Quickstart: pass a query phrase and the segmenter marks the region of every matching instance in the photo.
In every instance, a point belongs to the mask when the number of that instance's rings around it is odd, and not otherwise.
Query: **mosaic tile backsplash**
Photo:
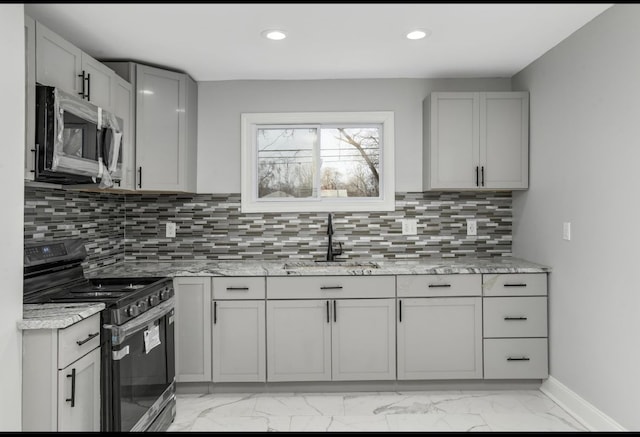
[[[66,238],[83,238],[86,242],[85,246],[88,256],[82,268],[89,270],[124,261],[124,226],[125,212],[124,194],[118,194],[85,192],[25,186],[24,223],[24,234],[25,242],[40,240],[56,240]]]
[[[325,258],[327,239],[327,213],[240,213],[240,194],[216,195],[126,195],[125,256],[126,261],[204,260],[208,259],[223,260],[259,259],[264,260],[318,260]],[[395,212],[363,212],[351,213],[337,212],[333,214],[334,242],[343,244],[343,259],[413,259],[432,256],[510,256],[512,239],[512,211],[511,192],[442,192],[438,193],[397,193]],[[418,236],[402,236],[401,218],[414,218],[418,220]],[[466,218],[476,218],[478,226],[477,236],[467,237],[466,232]],[[177,224],[176,238],[165,238],[165,228],[167,220]]]
[[[240,213],[240,194],[120,194],[68,191],[43,188],[25,187],[25,240],[79,237],[87,239],[89,256],[84,269],[91,269],[123,261],[220,260],[316,260],[325,258],[327,240],[326,229],[327,213]],[[343,244],[343,259],[411,259],[434,256],[462,257],[468,255],[479,257],[511,256],[512,232],[512,192],[426,192],[426,193],[396,193],[396,210],[392,212],[333,213],[334,242]],[[404,217],[418,219],[418,236],[403,236],[401,222]],[[476,218],[478,226],[477,236],[466,236],[466,218]],[[166,221],[177,223],[176,238],[165,238]]]

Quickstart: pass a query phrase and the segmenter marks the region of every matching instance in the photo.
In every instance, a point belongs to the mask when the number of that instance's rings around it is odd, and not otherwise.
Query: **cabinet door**
[[[186,159],[186,127],[185,123],[186,87],[186,75],[137,64],[136,73],[136,160],[138,168],[138,185],[144,190],[184,190]]]
[[[212,376],[213,382],[266,382],[265,325],[265,301],[248,301],[214,301],[212,339]]]
[[[175,339],[176,361],[176,382],[206,382],[211,381],[211,277],[181,277],[174,279],[175,293],[176,300],[175,305]]]
[[[88,100],[95,105],[103,108],[109,111],[113,110],[112,93],[113,82],[115,77],[115,73],[105,65],[83,52],[81,57],[82,65],[81,69],[87,75],[86,92],[88,96]]]
[[[398,380],[423,379],[471,379],[482,378],[482,318],[481,297],[475,298],[426,298],[398,299]]]
[[[135,185],[135,145],[133,144],[135,123],[134,118],[134,103],[131,84],[118,76],[115,76],[113,85],[113,110],[116,116],[122,120],[123,139],[121,152],[122,156],[122,173],[121,188],[133,190]]]
[[[267,302],[267,381],[327,381],[331,379],[331,328],[329,300],[276,300]]]
[[[26,97],[25,112],[25,173],[24,178],[27,180],[33,180],[35,167],[35,88],[36,76],[35,29],[36,25],[33,19],[25,15],[25,93]]]
[[[100,349],[96,348],[91,352],[58,372],[58,431],[100,431]]]
[[[75,94],[80,92],[81,79],[77,75],[81,73],[81,61],[82,51],[47,28],[40,23],[36,21],[36,81],[41,84],[58,87],[70,93]]]
[[[498,189],[524,189],[528,187],[528,133],[529,113],[528,92],[489,92],[480,94],[480,159],[481,165],[484,169],[484,187]]]
[[[476,188],[476,170],[479,160],[479,98],[478,93],[443,93],[431,93],[430,131],[429,156],[430,183],[429,188],[464,189]]]
[[[395,380],[396,376],[395,337],[395,299],[355,299],[351,300],[333,300],[334,305],[332,333],[332,380]]]

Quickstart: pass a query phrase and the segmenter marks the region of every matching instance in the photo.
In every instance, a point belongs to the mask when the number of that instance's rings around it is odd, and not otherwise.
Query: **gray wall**
[[[514,255],[552,266],[550,280],[550,374],[572,390],[629,430],[640,430],[640,289],[638,282],[640,235],[640,204],[638,192],[640,179],[640,5],[615,5],[526,68],[513,78],[513,89],[530,91],[530,190],[514,193]],[[562,225],[566,220],[572,222],[572,240],[562,240]]]
[[[509,91],[511,85],[510,79],[375,79],[365,80],[249,81],[230,81],[198,82],[198,179],[197,192],[202,193],[240,193],[240,114],[244,112],[389,111],[395,111],[395,142],[396,192],[411,192],[422,191],[422,101],[431,91]]]
[[[0,373],[0,431],[21,431],[21,365],[22,361],[21,340],[21,333],[16,326],[17,321],[22,318],[22,293],[23,271],[22,257],[23,239],[22,233],[23,221],[23,185],[25,117],[25,84],[24,7],[21,3],[13,5],[0,5],[0,51],[3,63],[0,72],[0,123],[2,159],[0,161],[0,186],[2,186],[2,228],[0,235],[2,246],[0,253],[0,291],[2,295],[2,303],[0,307],[0,356],[2,356],[2,365]]]

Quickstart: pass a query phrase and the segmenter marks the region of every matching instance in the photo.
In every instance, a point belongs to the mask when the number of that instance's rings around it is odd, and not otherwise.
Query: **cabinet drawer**
[[[548,357],[547,338],[539,339],[484,339],[484,379],[543,379],[548,377]]]
[[[267,277],[267,299],[312,299],[355,298],[374,298],[395,297],[395,276],[307,276],[303,277]]]
[[[484,296],[535,296],[539,295],[543,296],[547,295],[547,273],[521,273],[519,274],[488,274],[483,275],[483,288]]]
[[[484,337],[547,337],[547,297],[490,297],[483,299],[483,315]]]
[[[58,368],[62,369],[100,345],[100,315],[99,313],[63,329],[59,330],[58,346],[59,350],[58,359]]]
[[[421,297],[474,296],[481,296],[482,290],[482,282],[480,274],[453,274],[451,275],[402,275],[397,277],[397,289],[398,297]]]
[[[213,297],[214,300],[225,300],[265,299],[265,277],[212,277]]]

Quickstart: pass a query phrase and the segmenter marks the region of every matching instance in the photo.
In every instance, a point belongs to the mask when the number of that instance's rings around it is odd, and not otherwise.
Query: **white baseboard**
[[[553,377],[549,376],[543,383],[540,388],[541,391],[578,420],[591,431],[628,431],[610,417],[605,414]]]

